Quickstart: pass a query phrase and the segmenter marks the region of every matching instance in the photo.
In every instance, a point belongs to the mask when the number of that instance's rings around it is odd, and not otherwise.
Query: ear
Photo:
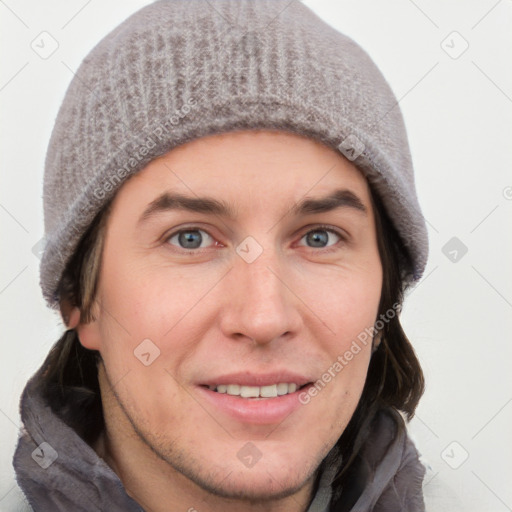
[[[80,342],[84,348],[95,350],[100,350],[100,334],[97,320],[98,312],[94,311],[94,319],[87,323],[81,322],[81,313],[79,308],[71,305],[69,301],[65,300],[61,300],[60,304],[61,314],[64,322],[68,330],[76,330]]]
[[[73,306],[67,299],[61,299],[60,304],[60,308],[62,319],[68,330],[75,329],[78,324],[80,320],[80,312],[78,308]]]
[[[76,329],[78,336],[79,340],[83,347],[92,350],[101,350],[101,338],[98,320],[96,316],[95,319],[87,323],[79,323]]]

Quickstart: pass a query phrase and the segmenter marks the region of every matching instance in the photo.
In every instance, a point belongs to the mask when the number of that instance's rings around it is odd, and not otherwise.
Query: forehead
[[[323,197],[336,190],[343,189],[353,193],[366,206],[370,205],[369,191],[366,179],[355,165],[338,152],[316,140],[289,132],[265,130],[222,133],[197,139],[176,148],[149,163],[146,167],[124,184],[118,192],[115,202],[135,202],[147,205],[166,191],[172,191],[191,197],[214,197],[231,204],[231,214],[250,206],[253,212],[263,209],[268,210],[270,204],[283,208],[283,203],[290,204],[298,202],[306,197]]]

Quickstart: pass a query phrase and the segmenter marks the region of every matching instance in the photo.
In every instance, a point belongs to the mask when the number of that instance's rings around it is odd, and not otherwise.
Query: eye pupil
[[[188,231],[180,233],[178,237],[178,241],[183,248],[191,249],[200,247],[202,240],[202,236],[199,231],[195,230],[196,231]]]
[[[328,235],[326,231],[313,231],[309,233],[308,233],[307,237],[308,243],[315,247],[325,247],[328,242]]]

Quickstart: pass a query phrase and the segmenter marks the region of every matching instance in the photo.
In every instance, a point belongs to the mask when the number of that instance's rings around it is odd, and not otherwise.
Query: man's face
[[[317,142],[286,132],[231,132],[195,140],[154,161],[123,185],[115,197],[107,226],[94,322],[79,328],[81,343],[100,351],[105,368],[100,373],[103,396],[111,398],[105,412],[108,436],[134,444],[150,458],[156,453],[162,468],[177,471],[200,487],[224,496],[272,497],[292,492],[305,484],[342,433],[355,410],[365,382],[372,344],[361,345],[349,362],[344,356],[358,335],[376,322],[382,282],[382,269],[377,246],[375,223],[367,183],[355,166],[339,154]],[[318,379],[323,382],[316,394],[310,389]]]

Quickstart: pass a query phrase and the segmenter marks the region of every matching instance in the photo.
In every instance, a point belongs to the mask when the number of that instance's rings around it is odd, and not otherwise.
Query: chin
[[[205,491],[222,498],[252,502],[266,502],[285,498],[296,493],[311,481],[315,476],[324,454],[309,457],[303,451],[295,452],[294,447],[285,446],[281,443],[268,443],[264,446],[260,442],[261,452],[251,442],[243,443],[237,442],[235,447],[231,443],[223,449],[202,451],[203,455],[199,457],[197,451],[183,449],[177,452],[175,446],[170,451],[161,446],[152,445],[152,449],[176,471]],[[252,456],[252,461],[249,456],[244,464],[244,456],[248,454]]]
[[[197,485],[211,494],[227,499],[240,500],[254,503],[274,501],[288,497],[296,493],[307,484],[314,474],[306,476],[297,468],[287,468],[288,474],[283,474],[283,464],[280,471],[269,471],[266,467],[246,469],[242,470],[238,469],[226,473],[218,474],[207,476],[202,473],[185,475]]]

